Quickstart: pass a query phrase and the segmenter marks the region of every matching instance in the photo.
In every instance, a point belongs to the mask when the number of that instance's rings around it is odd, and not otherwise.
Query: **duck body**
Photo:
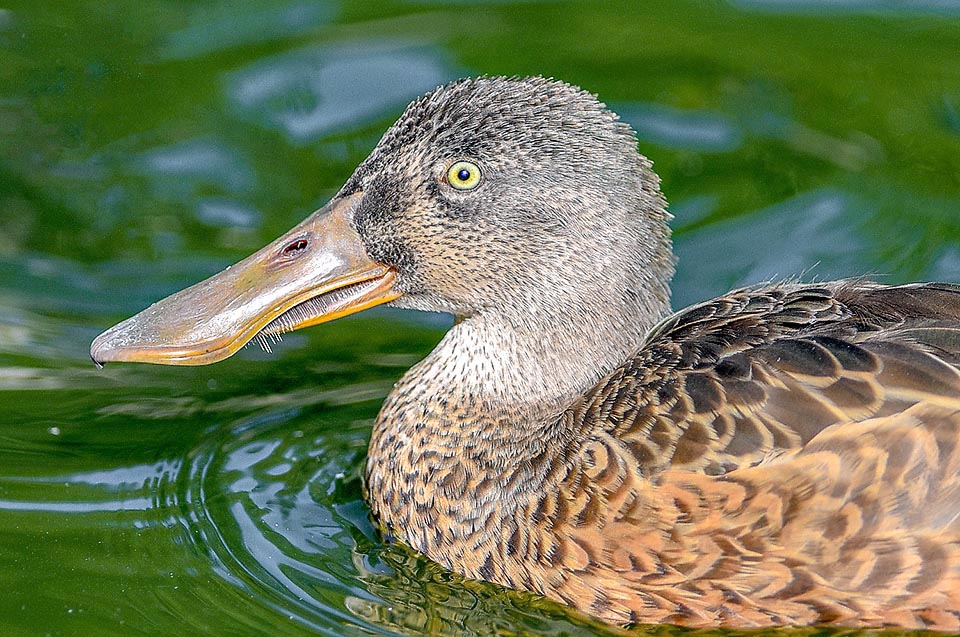
[[[858,281],[815,285],[784,285],[738,291],[675,314],[654,329],[639,350],[555,416],[527,420],[538,424],[519,437],[515,423],[526,416],[462,395],[452,402],[442,372],[457,366],[433,356],[410,371],[387,400],[374,430],[367,470],[369,497],[378,520],[415,549],[455,571],[510,587],[535,591],[614,623],[669,623],[694,626],[758,626],[825,623],[957,630],[960,604],[960,405],[959,287],[947,285],[879,286]]]
[[[404,375],[387,398],[374,424],[366,468],[366,493],[374,516],[387,531],[429,558],[462,575],[544,595],[614,624],[665,623],[695,626],[751,626],[831,624],[960,630],[960,286],[945,284],[886,286],[855,280],[811,285],[788,283],[749,288],[671,314],[668,297],[673,262],[665,201],[649,161],[637,153],[634,133],[590,93],[546,78],[477,78],[455,82],[414,101],[329,204],[265,248],[218,275],[169,297],[105,332],[90,346],[93,360],[203,365],[227,357],[247,342],[326,321],[381,303],[453,314],[457,322],[433,352]]]

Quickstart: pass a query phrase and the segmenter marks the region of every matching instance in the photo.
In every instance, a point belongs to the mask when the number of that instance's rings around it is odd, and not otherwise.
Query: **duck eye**
[[[479,166],[474,163],[469,161],[462,160],[456,162],[449,167],[446,174],[446,181],[454,188],[460,190],[470,190],[478,186],[481,180],[481,172]]]

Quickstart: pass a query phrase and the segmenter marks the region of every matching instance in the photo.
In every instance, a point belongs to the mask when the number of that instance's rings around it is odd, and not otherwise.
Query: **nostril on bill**
[[[299,238],[286,245],[281,251],[281,256],[287,258],[296,256],[304,251],[309,246],[309,241],[305,238]]]

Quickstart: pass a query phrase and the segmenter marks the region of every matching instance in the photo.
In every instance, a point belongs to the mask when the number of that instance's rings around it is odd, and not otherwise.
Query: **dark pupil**
[[[469,169],[463,168],[457,173],[458,180],[462,181],[466,181],[470,179],[471,173]]]

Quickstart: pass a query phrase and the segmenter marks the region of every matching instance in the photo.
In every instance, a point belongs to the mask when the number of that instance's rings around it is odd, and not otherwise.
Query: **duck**
[[[330,201],[274,242],[215,276],[164,299],[99,335],[90,346],[93,361],[201,365],[225,359],[245,345],[381,305],[452,314],[455,322],[433,351],[403,375],[388,394],[372,427],[363,488],[373,517],[384,534],[465,577],[538,594],[615,625],[668,624],[696,627],[823,625],[960,630],[960,286],[947,283],[884,285],[862,279],[807,283],[791,280],[745,287],[676,312],[669,305],[674,263],[667,205],[651,162],[638,152],[636,134],[592,93],[551,78],[484,77],[456,80],[414,100]]]

